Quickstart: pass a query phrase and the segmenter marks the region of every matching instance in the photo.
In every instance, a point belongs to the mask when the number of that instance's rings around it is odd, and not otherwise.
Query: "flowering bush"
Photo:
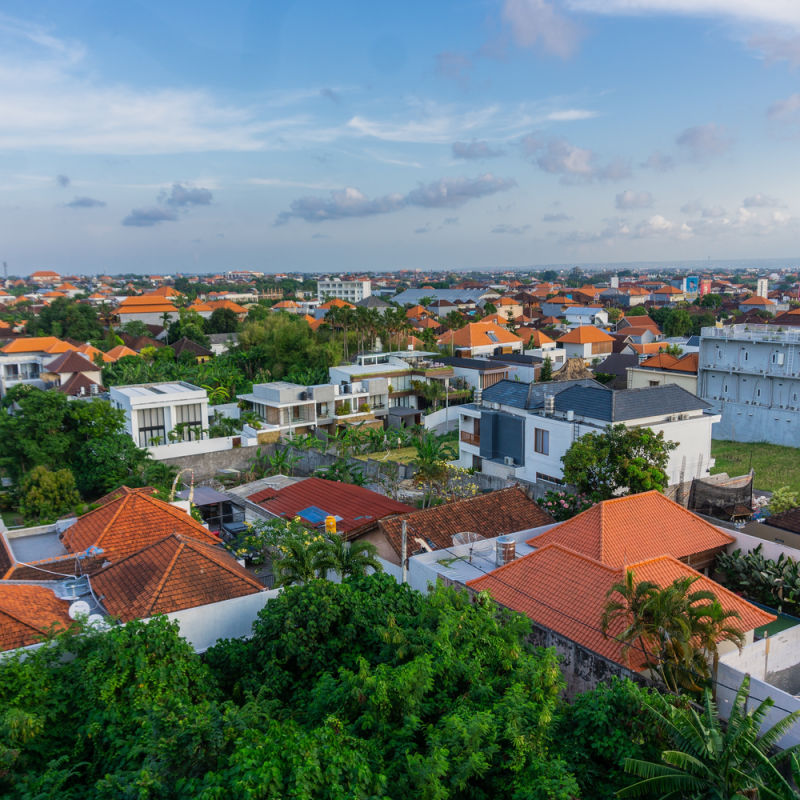
[[[557,491],[549,490],[544,498],[538,500],[537,503],[557,521],[562,521],[572,517],[591,507],[593,503],[590,497],[585,494],[569,494],[563,491]]]
[[[236,558],[243,558],[252,566],[257,567],[280,558],[288,552],[292,543],[301,542],[308,546],[322,538],[319,534],[304,527],[298,516],[291,520],[279,519],[261,520],[247,525],[247,530],[226,546]]]

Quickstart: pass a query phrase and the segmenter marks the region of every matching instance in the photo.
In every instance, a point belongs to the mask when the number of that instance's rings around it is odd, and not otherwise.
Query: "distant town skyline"
[[[800,141],[800,5],[778,0],[486,0],[394,4],[299,0],[270,3],[144,2],[130,5],[9,0],[0,15],[0,256],[18,276],[48,268],[63,273],[204,273],[244,267],[265,272],[540,268],[571,265],[594,267],[652,262],[697,265],[747,260],[791,264],[800,229],[800,199],[795,179]]]

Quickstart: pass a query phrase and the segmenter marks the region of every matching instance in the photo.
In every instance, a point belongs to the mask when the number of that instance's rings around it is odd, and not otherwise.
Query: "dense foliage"
[[[38,466],[52,471],[67,470],[71,472],[84,499],[91,501],[124,483],[133,486],[149,483],[160,486],[172,479],[162,466],[152,462],[145,451],[138,448],[124,429],[124,414],[104,400],[72,401],[60,392],[48,391],[21,384],[11,388],[4,397],[0,406],[0,471],[18,486],[26,474]]]
[[[562,458],[564,480],[575,486],[579,493],[587,494],[596,502],[624,494],[634,494],[654,489],[663,492],[668,484],[668,477],[665,471],[669,461],[669,454],[676,446],[674,442],[665,441],[663,432],[656,433],[648,427],[628,429],[623,423],[607,426],[602,432],[585,434],[573,443]]]
[[[548,490],[545,496],[536,502],[557,521],[564,521],[590,508],[595,503],[585,494],[572,494],[562,491]]]
[[[715,578],[726,587],[750,599],[795,616],[800,616],[800,570],[795,560],[781,553],[777,560],[765,558],[762,551],[762,545],[758,545],[754,550],[744,554],[739,548],[732,553],[719,553],[715,565]]]
[[[54,519],[78,506],[80,499],[73,474],[69,469],[51,470],[44,466],[36,466],[21,480],[19,509],[24,518],[29,521],[45,521]]]
[[[442,588],[425,597],[385,576],[377,575],[336,584],[319,580],[288,589],[260,612],[252,640],[219,642],[202,661],[178,638],[175,626],[163,618],[78,637],[67,635],[33,653],[27,660],[13,658],[0,664],[0,788],[16,797],[107,798],[352,798],[551,798],[565,800],[578,796],[577,782],[550,744],[562,681],[554,652],[524,646],[529,621],[519,615],[500,618],[488,598],[473,604],[465,594]]]
[[[83,342],[99,339],[103,337],[103,327],[96,309],[92,306],[62,297],[54,300],[49,304],[44,306],[35,316],[31,316],[26,325],[26,334],[30,336],[54,336],[58,338],[70,338]]]

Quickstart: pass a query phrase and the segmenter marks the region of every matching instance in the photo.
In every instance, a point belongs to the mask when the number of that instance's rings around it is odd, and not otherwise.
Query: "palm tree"
[[[739,628],[730,624],[730,620],[739,619],[740,615],[736,610],[726,611],[717,599],[694,610],[695,618],[694,628],[704,651],[711,654],[712,661],[710,678],[715,688],[719,661],[718,644],[723,641],[728,641],[734,644],[741,650],[745,642],[745,637]],[[704,658],[703,662],[707,669],[708,661]]]
[[[675,749],[662,751],[660,763],[626,758],[624,769],[642,780],[619,791],[620,797],[705,798],[712,800],[765,800],[770,797],[779,800],[796,800],[797,794],[778,769],[781,761],[788,760],[795,764],[800,745],[795,745],[774,755],[770,755],[777,743],[800,717],[800,711],[793,712],[759,736],[762,725],[774,701],[768,697],[749,713],[746,709],[750,679],[745,677],[736,695],[727,725],[723,728],[709,690],[705,689],[702,713],[689,706],[660,711],[650,705],[644,707]]]
[[[354,541],[348,544],[344,541],[340,535],[334,535],[325,539],[321,546],[315,550],[315,568],[320,576],[325,576],[329,571],[333,571],[343,579],[349,577],[361,577],[367,574],[367,570],[371,569],[376,572],[382,571],[382,567],[377,558],[377,548],[371,543],[364,541]]]
[[[286,538],[280,546],[281,557],[273,561],[273,567],[275,575],[275,587],[284,586],[296,583],[304,583],[318,577],[319,571],[316,562],[318,550],[315,543],[309,542],[306,537],[296,536],[291,536]]]

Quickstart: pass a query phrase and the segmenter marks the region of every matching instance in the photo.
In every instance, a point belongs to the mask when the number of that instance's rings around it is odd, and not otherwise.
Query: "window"
[[[199,440],[202,436],[202,429],[203,425],[201,404],[189,404],[175,407],[175,426],[181,433],[181,440],[186,441]]]
[[[372,409],[381,409],[385,407],[385,404],[383,400],[383,395],[369,395],[369,404]]]
[[[780,366],[784,364],[784,352],[773,352],[771,358],[772,363]]]
[[[655,380],[650,380],[649,382],[649,386],[652,387],[660,386],[659,385],[659,381]]]
[[[151,408],[138,410],[138,425],[139,447],[147,447],[153,444],[166,443],[165,417],[163,408]]]
[[[555,484],[562,485],[565,483],[562,479],[551,476],[541,473],[537,472],[536,477],[537,481],[542,481]]]
[[[549,431],[545,429],[535,428],[535,437],[534,448],[535,452],[546,455],[549,455]]]

